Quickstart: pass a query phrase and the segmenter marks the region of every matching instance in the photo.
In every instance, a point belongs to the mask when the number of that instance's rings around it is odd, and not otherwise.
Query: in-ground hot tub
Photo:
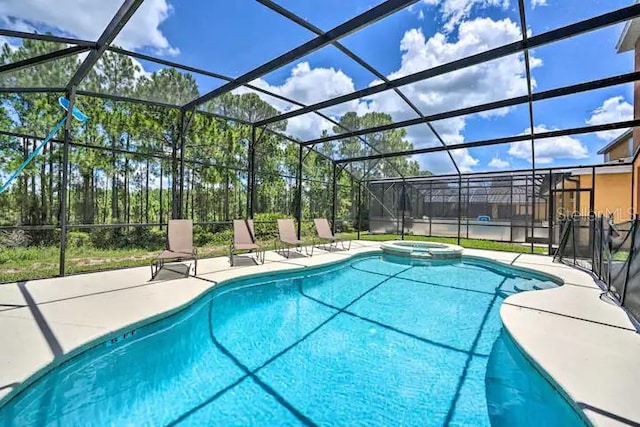
[[[406,240],[402,241],[392,241],[381,244],[381,248],[384,253],[394,255],[407,256],[417,258],[425,258],[446,259],[457,258],[461,257],[463,250],[462,246],[433,242],[415,241]]]

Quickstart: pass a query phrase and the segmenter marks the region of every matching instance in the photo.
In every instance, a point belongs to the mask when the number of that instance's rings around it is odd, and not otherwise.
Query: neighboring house
[[[590,190],[594,187],[593,200],[593,211],[598,215],[613,216],[615,222],[621,222],[631,219],[631,201],[632,165],[620,165],[595,169],[595,185],[592,187],[593,171],[588,169],[584,169],[572,171],[571,184],[565,183],[565,189],[574,188],[581,191],[556,194],[556,207],[558,207],[558,199],[563,194],[566,198],[563,202],[567,212],[577,208],[581,215],[586,215],[590,212],[591,196]]]
[[[620,38],[616,47],[618,53],[627,52],[633,50],[635,54],[634,71],[640,71],[640,18],[637,17],[626,22]],[[634,171],[631,175],[629,192],[634,214],[640,213],[640,159],[635,159],[635,162],[630,166]],[[640,80],[634,83],[634,118],[640,118]],[[637,151],[640,144],[640,127],[636,127],[632,131],[630,156],[633,157]],[[610,155],[613,159],[615,153],[610,149]],[[640,2],[636,0],[635,3]]]
[[[569,214],[576,211],[585,217],[591,211],[590,206],[593,201],[593,211],[598,215],[613,215],[615,223],[631,219],[632,212],[630,208],[638,200],[633,193],[634,200],[632,203],[632,186],[636,185],[634,192],[638,191],[640,171],[632,175],[633,166],[628,163],[632,160],[637,148],[633,138],[634,130],[629,129],[613,140],[597,152],[603,156],[604,163],[611,164],[622,163],[618,166],[611,166],[592,169],[587,168],[573,170],[564,180],[560,179],[554,186],[555,192],[554,202],[556,217]],[[590,192],[592,188],[595,189],[592,202]],[[595,171],[595,185],[591,184]],[[639,212],[636,207],[635,212]]]
[[[613,215],[616,222],[629,220],[634,213],[640,213],[640,158],[632,164],[623,164],[632,161],[640,145],[640,127],[627,130],[597,152],[603,156],[604,163],[621,163],[620,165],[600,168],[595,168],[595,175],[591,169],[572,170],[570,176],[559,182],[553,187],[559,191],[555,194],[554,201],[556,207],[563,206],[565,211],[578,210],[582,216],[589,212],[591,203],[596,214]],[[618,53],[635,51],[635,70],[640,72],[640,18],[634,18],[626,23],[616,48]],[[640,118],[640,81],[635,81],[634,86],[634,118]],[[592,202],[590,192],[593,187],[594,191]],[[567,192],[563,191],[572,189],[576,190]]]
[[[598,154],[603,154],[605,163],[616,162],[627,162],[631,160],[637,148],[637,144],[634,144],[633,129],[629,129],[598,151]]]

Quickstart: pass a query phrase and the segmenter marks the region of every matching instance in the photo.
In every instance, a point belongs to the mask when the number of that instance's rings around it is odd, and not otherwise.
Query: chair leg
[[[304,246],[304,250],[307,256],[313,256],[314,245],[312,243],[311,248],[309,253],[309,248],[308,246]],[[302,247],[300,248],[302,249]],[[302,252],[302,250],[300,251]]]

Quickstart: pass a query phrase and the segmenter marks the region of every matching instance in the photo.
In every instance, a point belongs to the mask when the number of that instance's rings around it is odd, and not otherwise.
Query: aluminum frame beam
[[[76,55],[90,50],[90,48],[85,46],[74,46],[66,48],[18,61],[11,63],[0,65],[0,74],[8,72],[17,71],[22,69],[31,67],[67,57]]]
[[[330,44],[334,41],[344,37],[383,18],[417,2],[419,0],[388,0],[380,4],[330,30],[323,36],[319,36],[246,73],[230,82],[184,105],[185,110],[194,108],[201,104],[230,91],[246,83],[250,82]]]
[[[10,87],[6,88],[0,87],[0,93],[63,93],[67,90],[63,87],[56,87],[44,88],[30,87],[20,88]]]
[[[144,105],[180,109],[180,106],[153,101],[149,101],[121,96],[97,93],[97,92],[77,90],[75,95],[94,97],[117,101],[137,103]],[[218,119],[239,123],[252,127],[252,123],[248,121],[232,117],[225,116],[207,111],[197,110],[197,114],[200,114]],[[269,133],[282,138],[290,142],[302,145],[301,142],[289,136],[270,129],[265,127],[265,131]],[[312,147],[307,147],[310,149],[317,155],[329,161],[334,162],[335,160],[327,156],[312,149]],[[59,90],[55,92],[64,92],[64,87]],[[39,92],[43,90],[36,90]],[[0,92],[2,91],[0,87]]]
[[[398,87],[413,83],[500,58],[538,47],[628,20],[640,15],[640,3],[556,29],[529,38],[527,43],[521,40],[477,54],[393,80],[388,84],[384,83],[314,104],[310,106],[257,122],[256,126],[262,126],[284,120],[304,114],[368,96]]]
[[[515,106],[529,102],[529,97],[526,95],[516,97],[502,100],[435,114],[416,119],[411,119],[386,125],[378,126],[347,133],[328,136],[304,142],[303,145],[308,146],[370,133],[379,132],[416,125],[428,121],[437,121],[491,110],[495,109]],[[563,87],[535,93],[531,97],[533,102],[549,99],[607,87],[633,82],[640,80],[640,71],[634,72]]]
[[[73,44],[79,46],[83,46],[91,48],[95,48],[97,42],[65,37],[61,37],[48,34],[42,34],[19,31],[4,29],[0,29],[0,36],[10,37],[15,38],[36,40],[50,42],[65,44]]]
[[[535,151],[535,132],[534,117],[533,100],[532,96],[533,92],[531,80],[532,80],[530,61],[529,48],[526,47],[524,51],[525,73],[527,84],[528,108],[530,127],[530,133],[531,139],[530,143],[531,151],[532,175],[532,179],[535,179],[536,162]],[[518,6],[521,28],[522,38],[524,45],[528,47],[528,39],[526,17],[524,0],[518,0]],[[535,194],[532,190],[531,205],[531,244],[530,249],[532,254],[534,251],[534,245],[535,215],[536,211],[535,206]]]
[[[147,55],[126,50],[121,48],[109,46],[107,50],[124,55],[133,57],[139,59],[146,60],[160,64],[224,80],[231,82],[234,78],[220,74],[188,66]],[[104,94],[96,92],[83,90],[78,90],[76,94],[84,96],[90,96],[118,101],[138,103],[145,105],[181,109],[181,105],[160,102],[109,94]],[[260,92],[264,94],[301,107],[306,107],[306,105],[297,101],[250,84],[243,85],[250,89]],[[197,110],[198,114],[203,114],[223,120],[233,121],[248,125],[253,125],[253,123],[242,119],[222,115],[204,110]],[[314,112],[319,116],[324,119],[348,132],[352,131],[330,117],[320,112]],[[275,131],[270,131],[270,133],[287,138],[288,140],[297,144],[301,144],[301,142]],[[361,138],[362,142],[368,145],[367,139]],[[55,92],[64,92],[64,87]]]
[[[489,176],[494,177],[518,177],[524,179],[530,179],[531,168],[528,169],[520,169],[509,171],[491,171],[463,173],[461,175],[453,174],[434,175],[421,177],[414,177],[407,179],[403,179],[399,177],[387,178],[381,178],[370,180],[365,180],[365,184],[392,183],[400,183],[405,182],[411,185],[416,185],[422,183],[427,183],[430,181],[457,182],[460,176],[464,179],[471,179]],[[622,166],[632,166],[631,162],[625,163],[616,163],[594,164],[555,167],[549,168],[547,167],[539,169],[536,175],[545,175],[549,172],[554,172],[558,171],[558,173],[567,172],[578,169],[604,168]]]
[[[391,158],[438,152],[449,150],[455,150],[505,144],[510,143],[531,140],[531,134],[519,135],[464,143],[457,144],[444,147],[439,146],[416,149],[399,152],[394,152],[335,160],[337,164],[346,163],[351,163],[386,158]],[[612,123],[559,130],[550,131],[536,134],[535,139],[542,139],[604,131],[622,129],[626,129],[631,127],[640,126],[640,119]]]
[[[67,86],[67,90],[78,87],[82,81],[88,74],[106,50],[140,6],[144,0],[125,0],[103,32],[96,43],[96,47],[81,64],[70,80]]]
[[[313,32],[319,36],[326,35],[322,30],[271,0],[257,0],[262,5],[292,21],[308,30]],[[374,67],[338,41],[333,41],[332,45],[352,60],[388,85],[392,82],[383,74]],[[420,117],[424,117],[422,111],[398,88],[394,86],[393,91]],[[441,136],[429,122],[425,123],[444,147],[446,144]],[[448,153],[449,157],[458,173],[460,170],[452,155]],[[320,112],[316,111],[317,114],[322,116]]]

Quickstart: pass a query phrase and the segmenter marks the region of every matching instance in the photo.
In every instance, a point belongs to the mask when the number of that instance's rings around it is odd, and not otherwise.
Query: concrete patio
[[[236,267],[230,267],[226,256],[199,261],[197,277],[185,277],[188,265],[170,264],[151,282],[149,267],[134,268],[50,279],[0,285],[0,398],[5,398],[28,386],[36,372],[43,373],[83,350],[100,342],[119,337],[144,324],[179,310],[221,282],[238,277],[306,268],[343,261],[351,256],[380,250],[377,242],[354,241],[351,250],[328,252],[317,248],[312,258],[294,254],[288,259],[272,251],[267,252],[265,265],[258,265],[246,256],[237,257]],[[595,425],[630,425],[640,422],[640,408],[633,396],[640,379],[640,336],[623,310],[601,297],[602,291],[588,273],[555,263],[547,256],[465,249],[464,255],[493,260],[519,268],[544,272],[562,279],[565,285],[554,289],[521,293],[511,296],[502,304],[501,315],[505,327],[523,350],[577,405]]]

